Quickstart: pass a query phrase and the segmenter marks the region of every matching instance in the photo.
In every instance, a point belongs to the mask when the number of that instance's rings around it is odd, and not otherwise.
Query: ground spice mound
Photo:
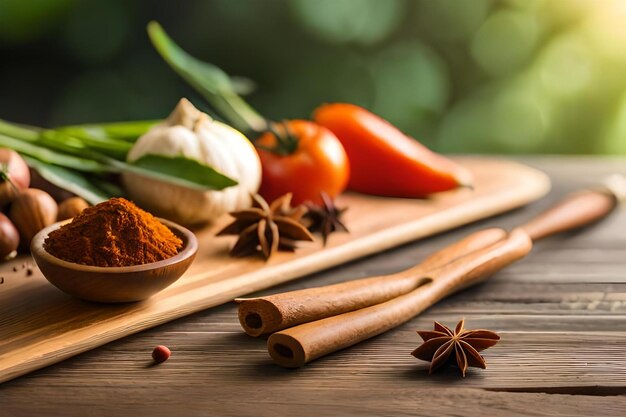
[[[114,198],[84,210],[69,223],[50,233],[44,242],[44,250],[56,257],[71,262],[87,265],[106,267],[132,266],[160,261],[176,255],[182,246],[182,241],[171,230],[150,214],[140,209],[131,202],[122,198]]]

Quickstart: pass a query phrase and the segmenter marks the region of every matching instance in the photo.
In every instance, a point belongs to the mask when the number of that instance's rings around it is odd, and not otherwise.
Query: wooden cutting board
[[[513,162],[479,158],[464,158],[458,160],[475,174],[475,190],[465,189],[439,194],[427,200],[393,199],[351,194],[343,195],[338,202],[339,207],[349,207],[345,221],[352,233],[332,235],[326,248],[317,242],[294,253],[280,253],[266,262],[259,259],[233,259],[228,256],[229,247],[233,244],[234,238],[214,238],[214,230],[229,221],[226,217],[214,227],[197,232],[200,244],[196,260],[188,272],[172,286],[144,302],[119,305],[110,305],[89,303],[67,296],[47,282],[35,266],[33,275],[27,276],[23,263],[34,264],[28,257],[22,257],[0,266],[0,276],[4,277],[4,283],[0,285],[0,383],[122,337],[231,300],[236,297],[256,291],[358,258],[507,211],[538,199],[549,191],[549,179],[541,172]]]

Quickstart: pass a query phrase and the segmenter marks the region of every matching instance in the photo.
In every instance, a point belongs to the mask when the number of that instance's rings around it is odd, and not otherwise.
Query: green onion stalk
[[[189,188],[201,190],[219,190],[238,184],[234,180],[199,162],[182,156],[171,157],[151,154],[131,163],[126,162],[126,155],[137,139],[155,125],[158,121],[144,121],[66,126],[54,129],[46,129],[12,123],[0,119],[0,147],[13,149],[24,157],[31,168],[35,170],[46,180],[83,198],[93,205],[114,196],[124,196],[123,190],[117,184],[117,175],[126,172],[131,172],[146,177]]]

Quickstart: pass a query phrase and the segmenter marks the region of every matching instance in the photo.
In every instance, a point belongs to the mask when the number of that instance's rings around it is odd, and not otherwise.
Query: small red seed
[[[152,353],[152,357],[155,363],[161,363],[167,360],[171,356],[171,352],[169,348],[165,346],[161,345],[157,345],[154,349]]]

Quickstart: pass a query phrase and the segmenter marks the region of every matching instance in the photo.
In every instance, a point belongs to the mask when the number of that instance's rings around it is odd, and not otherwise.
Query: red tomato
[[[431,151],[383,119],[361,107],[350,104],[336,103],[323,105],[317,108],[314,114],[315,122],[330,129],[342,143],[349,158],[351,169],[349,189],[365,193],[384,196],[418,198],[425,197],[432,193],[450,190],[458,187],[471,185],[471,173],[456,163]]]
[[[349,164],[345,151],[336,136],[329,130],[312,122],[303,120],[290,120],[275,126],[280,137],[280,141],[273,132],[266,132],[259,137],[255,143],[261,160],[262,168],[262,181],[259,193],[269,202],[287,193],[293,193],[293,203],[298,204],[308,201],[317,204],[322,204],[320,195],[323,191],[333,198],[341,193],[347,186],[349,175]]]

